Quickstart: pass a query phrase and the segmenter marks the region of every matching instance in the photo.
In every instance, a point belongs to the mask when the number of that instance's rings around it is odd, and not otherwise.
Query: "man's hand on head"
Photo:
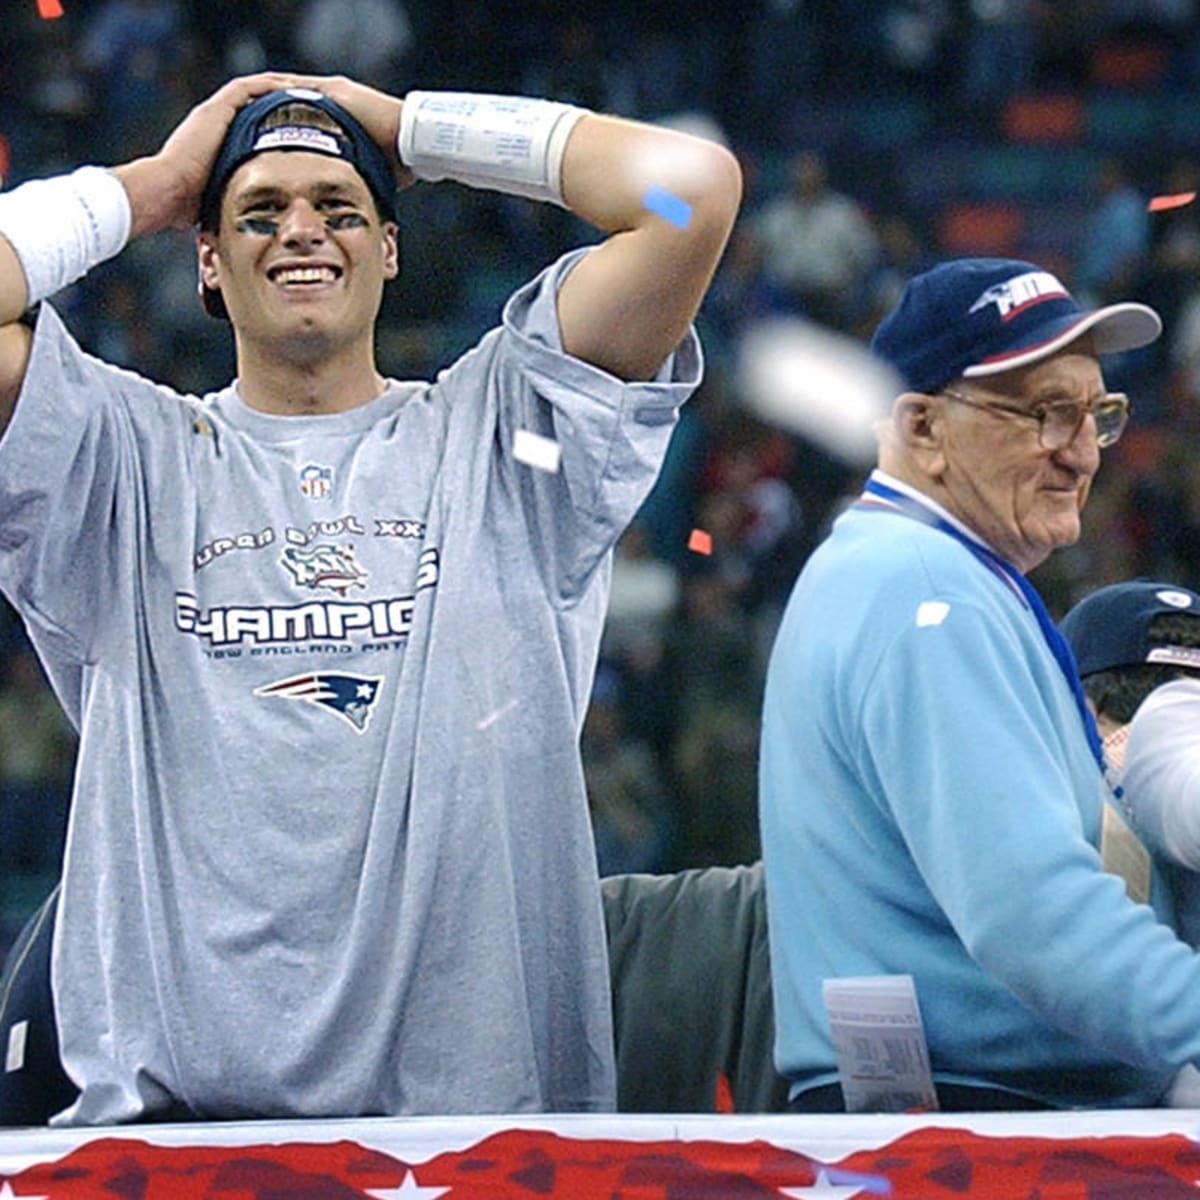
[[[238,109],[257,97],[278,89],[295,86],[312,86],[303,82],[307,77],[278,72],[267,72],[233,79],[192,109],[169,136],[157,153],[114,168],[129,194],[133,220],[131,232],[133,236],[170,228],[187,229],[197,221],[200,198],[212,165],[230,123]]]
[[[308,87],[321,92],[342,106],[359,121],[370,136],[387,154],[399,187],[407,187],[415,181],[415,177],[400,161],[398,147],[402,103],[400,99],[344,76],[313,76],[297,75],[293,86]]]

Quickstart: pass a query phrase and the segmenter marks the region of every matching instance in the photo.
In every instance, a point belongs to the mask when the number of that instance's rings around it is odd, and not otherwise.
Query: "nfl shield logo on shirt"
[[[331,496],[333,487],[333,468],[310,463],[304,466],[299,472],[299,488],[302,495],[309,500],[326,500]]]

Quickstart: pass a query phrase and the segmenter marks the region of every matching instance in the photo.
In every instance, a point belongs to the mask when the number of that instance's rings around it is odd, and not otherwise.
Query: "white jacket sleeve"
[[[1158,855],[1192,870],[1200,870],[1200,678],[1175,680],[1156,689],[1140,706],[1130,725],[1122,781],[1125,802],[1144,841]]]

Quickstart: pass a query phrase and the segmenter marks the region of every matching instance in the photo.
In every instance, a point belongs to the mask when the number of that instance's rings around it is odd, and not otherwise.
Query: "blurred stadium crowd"
[[[5,187],[87,162],[116,163],[154,150],[191,105],[231,75],[271,67],[348,74],[391,91],[442,88],[548,95],[602,110],[681,124],[726,141],[743,160],[748,186],[743,214],[699,321],[709,363],[706,383],[684,412],[660,481],[616,553],[611,610],[583,746],[602,870],[607,873],[748,861],[758,856],[755,789],[760,687],[775,624],[797,568],[862,478],[871,439],[837,436],[839,359],[812,363],[810,394],[781,421],[748,402],[743,349],[751,335],[780,318],[836,332],[839,345],[859,347],[908,276],[940,256],[991,253],[1030,258],[1060,275],[1083,301],[1141,298],[1162,311],[1168,331],[1159,344],[1111,363],[1109,384],[1131,394],[1135,420],[1098,477],[1080,544],[1041,567],[1034,578],[1056,615],[1091,587],[1143,573],[1200,588],[1200,478],[1190,440],[1200,426],[1200,204],[1148,212],[1150,197],[1195,191],[1200,180],[1200,7],[1197,0],[918,0],[732,0],[706,7],[665,0],[600,0],[588,6],[514,0],[63,0],[64,17],[42,20],[35,0],[9,0],[0,30],[0,176]],[[492,325],[508,292],[561,250],[596,236],[560,210],[445,184],[404,194],[403,274],[386,295],[379,351],[392,375],[430,376]],[[234,372],[228,330],[200,309],[190,234],[141,240],[56,300],[85,346],[104,358],[201,394]],[[8,607],[0,602],[0,952],[57,875],[75,742]],[[689,547],[693,529],[711,536],[710,554]]]

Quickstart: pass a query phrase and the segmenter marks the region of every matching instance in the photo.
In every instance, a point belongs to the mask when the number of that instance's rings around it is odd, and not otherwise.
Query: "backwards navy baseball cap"
[[[218,227],[221,201],[231,176],[247,160],[260,153],[277,150],[314,152],[345,160],[353,166],[366,183],[382,214],[389,219],[396,219],[397,184],[387,155],[349,111],[326,95],[313,89],[297,87],[273,91],[257,98],[242,107],[231,122],[213,164],[200,200],[200,228],[213,231]],[[279,123],[267,119],[283,106],[301,104],[324,113],[338,129],[334,130],[303,121],[302,116]],[[216,317],[228,316],[219,291],[201,286],[201,294],[206,310]]]
[[[1150,640],[1149,633],[1152,620],[1163,613],[1188,613],[1200,624],[1200,594],[1174,584],[1147,580],[1137,580],[1101,587],[1073,606],[1060,623],[1060,629],[1070,645],[1082,678],[1101,671],[1144,664],[1168,664],[1200,669],[1200,646],[1175,645]]]
[[[1157,339],[1163,322],[1151,307],[1137,302],[1122,302],[1090,311],[1082,309],[1055,275],[1026,261],[984,257],[948,260],[909,280],[895,308],[880,323],[871,342],[872,351],[899,371],[909,390],[931,394],[956,378],[989,376],[1043,360],[1089,331],[1099,355],[1141,347]]]

